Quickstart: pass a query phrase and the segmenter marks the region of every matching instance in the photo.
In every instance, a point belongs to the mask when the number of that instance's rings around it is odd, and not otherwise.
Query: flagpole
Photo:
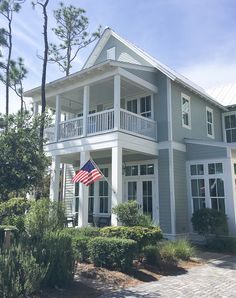
[[[104,175],[98,167],[97,165],[91,157],[90,159],[91,161],[94,166],[104,178],[108,184],[111,188],[114,194],[116,194],[116,192],[113,188],[112,184],[110,182]]]

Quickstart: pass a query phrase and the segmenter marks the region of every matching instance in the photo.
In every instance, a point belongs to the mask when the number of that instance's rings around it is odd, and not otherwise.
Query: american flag
[[[95,167],[94,162],[93,162],[90,160],[88,160],[85,164],[77,173],[72,179],[72,182],[80,182],[88,186],[98,180],[102,178],[103,176],[97,168]]]

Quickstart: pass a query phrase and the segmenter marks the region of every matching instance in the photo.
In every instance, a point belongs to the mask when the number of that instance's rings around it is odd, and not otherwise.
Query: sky
[[[89,31],[94,32],[100,24],[103,28],[108,26],[121,36],[131,42],[171,68],[185,76],[205,89],[210,89],[224,84],[236,82],[236,0],[121,0],[117,1],[111,0],[64,0],[65,5],[71,4],[85,9],[90,22]],[[41,8],[32,9],[31,0],[26,0],[20,12],[14,15],[13,24],[13,58],[22,57],[29,72],[24,83],[24,91],[40,85],[41,79],[42,60],[37,57],[43,53],[43,22]],[[57,9],[61,0],[50,0],[48,8],[49,22],[49,42],[57,42],[56,38],[51,29],[55,24],[53,10]],[[73,67],[72,72],[80,70],[96,43],[81,51]],[[63,76],[56,64],[49,64],[47,72],[47,83]],[[11,92],[10,105],[10,112],[15,113],[20,108],[20,101]],[[5,95],[4,86],[0,86],[0,114],[5,112]],[[0,27],[5,27],[5,22],[0,15]]]

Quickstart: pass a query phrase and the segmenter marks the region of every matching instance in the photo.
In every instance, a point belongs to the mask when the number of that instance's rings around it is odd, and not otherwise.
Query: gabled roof
[[[101,52],[109,39],[112,36],[118,40],[141,57],[151,65],[163,73],[172,80],[177,82],[181,84],[185,87],[196,93],[213,104],[219,107],[224,110],[227,110],[222,104],[218,102],[212,97],[202,88],[188,79],[182,75],[173,70],[164,64],[157,60],[135,45],[121,37],[112,30],[110,28],[106,28],[103,33],[92,52],[85,63],[82,69],[85,69],[94,65],[95,62]]]

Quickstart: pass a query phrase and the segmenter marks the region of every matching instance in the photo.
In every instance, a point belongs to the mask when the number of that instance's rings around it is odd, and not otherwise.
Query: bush
[[[194,212],[191,221],[193,225],[194,230],[203,235],[206,236],[211,234],[216,235],[224,235],[228,233],[227,218],[227,216],[222,212],[220,212],[214,209],[204,208]]]
[[[44,234],[51,231],[55,231],[63,228],[65,223],[65,215],[63,206],[57,202],[52,202],[48,199],[41,199],[33,203],[29,211],[26,215],[25,220],[25,225],[26,231],[32,238],[37,240],[42,239]]]
[[[91,238],[100,236],[100,229],[96,227],[91,227],[87,226],[89,227],[73,228],[66,228],[62,231],[65,233],[72,236],[82,236],[91,237],[93,237]]]
[[[132,267],[132,263],[136,252],[137,244],[135,241],[128,239],[106,238],[102,237],[97,237],[90,240],[88,246],[90,259],[96,266],[108,268],[108,269],[113,268],[118,268],[125,272],[129,271]]]
[[[5,202],[0,203],[0,224],[3,225],[10,225],[15,226],[17,227],[19,231],[24,231],[25,227],[24,226],[24,216],[30,207],[31,203],[32,202],[23,198],[13,198]]]
[[[74,257],[71,238],[70,236],[61,234],[59,231],[53,232],[48,233],[44,236],[40,247],[38,247],[38,258],[39,262],[49,267],[44,281],[45,285],[54,287],[55,286],[63,287],[68,285],[73,279],[75,266]]]
[[[153,226],[152,220],[149,216],[141,214],[141,209],[139,205],[136,201],[129,201],[127,202],[118,204],[117,206],[112,209],[112,213],[116,214],[117,216],[117,220],[123,224],[125,226],[144,226],[146,227]]]
[[[0,254],[0,297],[6,297],[10,298],[21,297],[27,297],[38,290],[42,281],[44,278],[47,271],[47,267],[40,266],[36,261],[35,257],[33,256],[31,252],[21,248],[20,246],[16,247],[12,246],[9,250],[2,250]]]
[[[190,243],[188,241],[184,240],[179,240],[174,242],[168,241],[162,242],[155,246],[154,245],[148,246],[144,248],[144,253],[146,260],[147,263],[151,265],[156,265],[161,267],[166,266],[176,266],[179,260],[190,260],[190,258],[194,256],[194,250]]]
[[[236,253],[236,239],[229,237],[220,237],[218,236],[208,241],[206,245],[207,249],[213,251],[224,253]]]
[[[138,226],[133,227],[117,226],[115,227],[105,227],[100,230],[100,232],[101,236],[110,237],[123,238],[127,239],[131,239],[137,242],[138,247],[139,251],[146,245],[155,244],[163,238],[162,233],[159,227],[151,227],[147,228]]]

